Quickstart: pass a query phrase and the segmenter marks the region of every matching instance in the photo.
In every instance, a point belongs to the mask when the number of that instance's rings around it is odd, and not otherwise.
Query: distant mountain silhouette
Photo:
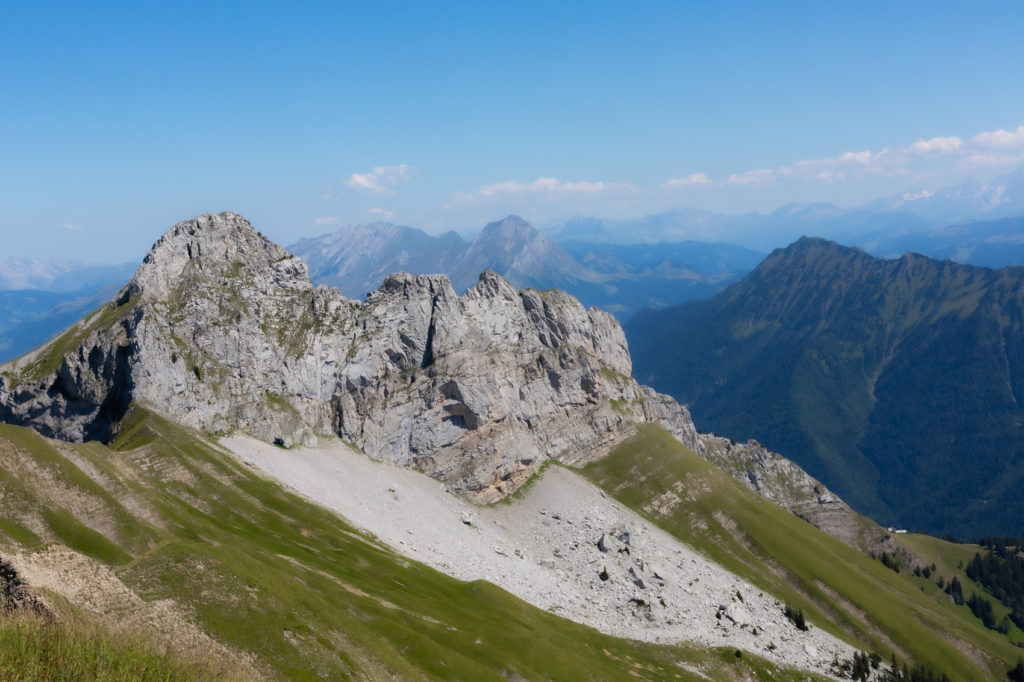
[[[405,271],[415,274],[448,274],[456,291],[462,291],[475,284],[481,271],[494,269],[519,288],[563,289],[588,305],[598,305],[624,320],[643,307],[662,307],[694,298],[708,297],[755,266],[762,254],[741,247],[695,242],[649,245],[620,245],[575,241],[561,247],[516,215],[487,224],[469,244],[452,231],[435,237],[416,229],[384,223],[347,227],[319,237],[303,239],[289,248],[308,263],[313,281],[337,287],[350,297],[359,298],[378,286],[390,272]]]

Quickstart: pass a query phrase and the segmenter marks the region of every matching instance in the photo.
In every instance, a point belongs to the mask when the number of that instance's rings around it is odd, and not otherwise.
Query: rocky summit
[[[463,296],[457,296],[446,276],[393,274],[363,301],[349,300],[337,290],[311,284],[305,263],[262,236],[241,216],[228,212],[180,222],[156,242],[133,277],[114,300],[43,347],[3,367],[0,376],[0,421],[31,426],[43,434],[71,441],[112,439],[127,408],[137,402],[197,429],[218,434],[241,430],[284,448],[332,435],[355,445],[374,459],[420,469],[480,503],[496,500],[512,492],[550,457],[572,464],[598,458],[633,434],[638,423],[658,422],[695,452],[715,461],[759,492],[813,518],[816,509],[853,513],[795,465],[752,444],[741,445],[697,433],[687,411],[673,400],[633,381],[625,336],[614,317],[558,291],[516,290],[507,280],[488,270]]]

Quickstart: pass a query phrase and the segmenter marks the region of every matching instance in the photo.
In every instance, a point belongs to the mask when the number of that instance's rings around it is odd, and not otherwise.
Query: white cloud
[[[581,181],[583,182],[565,182],[554,191],[569,193],[602,193],[617,186],[617,183],[591,182]]]
[[[66,223],[62,225],[64,229],[70,231],[80,231],[85,228],[82,226],[69,223]]]
[[[338,218],[333,216],[329,216],[327,217],[318,217],[314,219],[314,224],[319,226],[333,224],[338,222]]]
[[[971,138],[970,142],[977,147],[993,149],[1006,149],[1024,146],[1024,126],[1020,126],[1014,131],[999,130],[981,133]]]
[[[934,192],[926,189],[915,193],[906,193],[902,194],[902,199],[904,202],[916,200],[929,197],[934,196]]]
[[[836,157],[802,160],[773,169],[763,169],[731,174],[725,184],[734,185],[759,186],[780,178],[833,183],[845,181],[851,177],[862,177],[866,174],[886,174],[906,176],[914,169],[920,170],[920,164],[941,157],[958,157],[960,166],[1005,166],[1024,162],[1024,154],[1006,153],[1013,148],[1024,147],[1024,125],[1013,131],[999,130],[981,133],[966,140],[953,136],[920,139],[906,147],[887,147],[875,152],[869,150],[845,152]]]
[[[1016,155],[997,152],[981,152],[971,154],[963,159],[960,163],[966,168],[986,166],[1002,166],[1013,165],[1024,162],[1024,154],[1020,154]]]
[[[842,171],[822,170],[817,174],[816,178],[826,182],[831,182],[844,181],[846,178],[846,174]]]
[[[738,185],[763,185],[773,181],[775,177],[775,171],[768,169],[760,169],[737,174],[730,174],[727,184]]]
[[[775,171],[780,177],[790,178],[820,180],[827,182],[832,182],[845,180],[847,175],[844,169],[859,173],[868,170],[877,156],[868,150],[859,152],[846,152],[836,157],[802,160],[786,165],[781,166]],[[733,184],[752,184],[753,177],[749,173],[737,175],[738,179],[749,181]],[[766,171],[754,171],[766,175]]]
[[[963,144],[962,140],[958,137],[954,136],[948,137],[935,137],[928,140],[919,140],[911,145],[909,149],[910,152],[919,156],[934,156],[950,154],[960,151]]]
[[[841,163],[848,163],[860,165],[866,165],[870,163],[873,155],[870,151],[862,151],[860,152],[846,152],[839,156],[837,160]]]
[[[442,205],[442,208],[449,209],[455,207],[465,206],[471,204],[473,201],[474,197],[472,193],[467,193],[459,191],[456,191],[450,201]]]
[[[825,183],[834,184],[851,182],[873,176],[879,178],[886,177],[917,178],[916,183],[935,183],[938,176],[978,166],[1010,166],[1024,163],[1024,124],[1014,129],[983,132],[970,137],[944,136],[919,139],[905,146],[884,147],[878,150],[847,151],[831,157],[799,160],[779,166],[732,173],[723,180],[715,180],[703,172],[668,179],[658,185],[661,190],[690,188],[718,192],[727,187],[762,187],[781,182]],[[534,197],[549,201],[564,200],[570,197],[590,198],[607,195],[607,200],[620,201],[628,197],[643,197],[655,187],[637,187],[628,182],[564,182],[552,177],[542,177],[530,182],[511,180],[487,184],[475,192],[455,192],[444,208],[463,207],[488,199],[515,197]],[[921,193],[903,198],[908,201],[926,196]]]
[[[479,190],[479,194],[483,196],[494,196],[500,194],[507,194],[522,193],[528,191],[531,186],[526,184],[515,181],[507,181],[498,183],[492,183],[483,187]],[[542,183],[544,180],[539,180],[534,183],[533,187],[539,187],[538,183]]]
[[[372,208],[367,211],[371,215],[380,218],[384,220],[388,220],[394,216],[394,211],[388,210],[381,208]]]
[[[552,177],[543,177],[530,182],[522,182],[514,180],[492,183],[484,186],[474,193],[456,191],[448,202],[442,206],[446,209],[471,205],[482,199],[489,200],[504,197],[523,197],[530,196],[549,201],[553,201],[575,197],[593,197],[597,195],[636,191],[636,187],[628,182],[618,182],[562,181]]]
[[[347,186],[373,194],[381,194],[392,195],[396,193],[396,186],[408,181],[417,172],[418,168],[405,164],[374,167],[370,173],[354,173],[344,182]]]
[[[509,194],[541,193],[556,194],[571,194],[575,193],[594,194],[604,192],[618,185],[615,183],[593,182],[582,181],[576,182],[561,182],[555,178],[539,178],[531,183],[524,183],[516,181],[508,181],[490,184],[483,187],[479,190],[479,195],[487,197]]]
[[[699,186],[708,185],[712,183],[711,179],[703,172],[698,172],[685,177],[675,178],[669,179],[660,186],[663,188],[675,188],[693,186]]]

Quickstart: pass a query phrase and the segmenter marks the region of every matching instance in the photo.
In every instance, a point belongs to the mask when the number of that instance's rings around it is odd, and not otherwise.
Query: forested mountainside
[[[626,326],[638,378],[688,404],[699,427],[738,437],[752,437],[795,460],[857,508],[885,524],[968,537],[986,534],[1024,534],[1024,498],[1019,494],[1024,470],[1024,268],[994,270],[936,260],[909,253],[897,260],[884,260],[825,240],[805,238],[773,253],[747,277],[708,300],[639,315]]]

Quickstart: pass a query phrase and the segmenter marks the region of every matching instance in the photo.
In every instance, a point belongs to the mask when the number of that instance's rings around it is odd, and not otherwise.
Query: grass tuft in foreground
[[[84,682],[101,680],[105,682],[134,682],[142,680],[158,680],[167,682],[201,680],[222,680],[227,682],[241,679],[211,667],[209,663],[189,660],[175,652],[167,651],[138,637],[116,636],[97,627],[82,623],[62,624],[31,614],[0,615],[0,679],[11,682]]]

